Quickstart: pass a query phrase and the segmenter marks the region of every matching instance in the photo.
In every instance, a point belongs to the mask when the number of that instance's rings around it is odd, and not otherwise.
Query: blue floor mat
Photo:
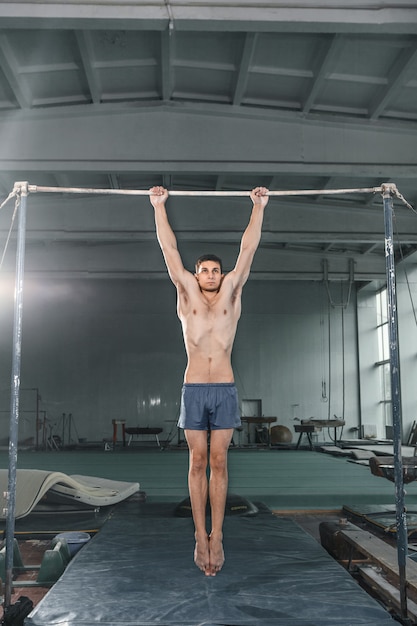
[[[151,503],[124,503],[117,505],[100,531],[72,560],[63,575],[25,621],[28,626],[204,626],[345,626],[394,626],[394,619],[358,585],[345,570],[332,559],[319,543],[291,520],[279,518],[264,510],[253,516],[229,516],[225,518],[224,537],[226,563],[217,577],[207,578],[193,564],[193,520],[174,516],[174,505]]]

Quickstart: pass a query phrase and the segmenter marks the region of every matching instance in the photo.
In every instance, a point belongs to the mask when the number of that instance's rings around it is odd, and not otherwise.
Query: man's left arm
[[[264,187],[256,187],[250,194],[253,204],[252,212],[249,223],[242,236],[240,250],[238,258],[235,267],[230,274],[234,275],[234,283],[243,286],[248,279],[253,259],[261,238],[264,210],[269,200],[268,189]]]

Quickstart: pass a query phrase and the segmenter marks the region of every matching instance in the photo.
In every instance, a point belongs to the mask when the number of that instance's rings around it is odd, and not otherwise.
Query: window
[[[378,342],[378,360],[376,364],[380,371],[381,401],[382,418],[385,425],[386,429],[391,430],[392,424],[391,381],[390,374],[389,331],[387,304],[387,289],[385,288],[376,293],[377,326]]]

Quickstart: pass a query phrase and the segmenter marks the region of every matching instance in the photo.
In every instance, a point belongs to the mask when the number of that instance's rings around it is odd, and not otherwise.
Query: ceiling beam
[[[156,108],[146,113],[136,109],[126,109],[126,115],[107,113],[102,110],[95,115],[75,116],[65,115],[25,119],[17,115],[0,117],[0,166],[3,171],[18,170],[35,171],[40,169],[58,171],[62,169],[100,171],[117,170],[169,173],[181,172],[242,173],[250,171],[254,173],[263,172],[265,176],[289,172],[307,174],[312,172],[323,177],[339,175],[347,176],[404,178],[416,175],[417,167],[416,137],[410,128],[393,130],[377,124],[368,126],[306,121],[298,117],[285,120],[258,119],[243,119],[239,117],[215,117],[190,110],[184,116],[178,109],[166,110]],[[154,137],[164,137],[163,145]],[[204,143],[204,159],[200,148]]]
[[[369,107],[369,118],[373,120],[377,119],[382,114],[387,106],[396,96],[404,86],[411,75],[415,76],[415,70],[417,58],[417,43],[402,50],[394,62],[388,74],[387,83],[382,89],[378,91],[373,101]]]
[[[163,101],[169,101],[172,96],[172,62],[175,34],[173,29],[169,28],[161,33],[161,42],[160,46],[161,52],[160,74],[161,92]]]
[[[28,229],[26,236],[28,242],[67,242],[75,241],[85,243],[91,242],[96,243],[124,243],[128,242],[139,243],[150,241],[155,241],[155,232],[116,230],[61,230],[57,229],[45,230]],[[357,232],[353,233],[339,232],[281,232],[263,232],[261,244],[266,248],[270,244],[280,245],[284,242],[295,244],[325,244],[329,242],[329,246],[356,244],[366,244],[373,248],[377,245],[383,243],[383,232]],[[204,242],[239,243],[242,236],[242,231],[228,231],[214,230],[209,232],[205,231],[180,231],[176,230],[177,241],[186,242]],[[417,245],[417,232],[401,236],[402,245],[412,244]],[[3,239],[8,232],[0,228],[0,235]]]
[[[250,69],[257,41],[258,35],[257,33],[246,33],[245,40],[236,80],[233,97],[232,99],[233,105],[240,105],[242,101],[247,85],[249,78]]]
[[[393,0],[385,6],[380,0],[351,0],[347,5],[346,0],[322,0],[313,4],[291,0],[228,0],[221,2],[217,0],[170,0],[168,8],[166,0],[116,0],[111,3],[105,1],[71,0],[42,1],[36,0],[13,0],[0,3],[0,18],[3,28],[104,28],[165,30],[171,22],[176,30],[220,30],[227,31],[258,30],[266,32],[347,32],[354,27],[357,32],[396,33],[417,33],[417,9],[414,0],[403,0],[398,4]]]
[[[88,31],[81,31],[76,30],[74,35],[78,45],[82,65],[86,78],[91,96],[91,101],[96,104],[100,102],[101,98],[101,92],[93,64],[93,45],[91,35]]]
[[[313,78],[309,90],[304,99],[302,106],[302,110],[304,114],[309,113],[314,106],[315,100],[326,80],[329,72],[336,61],[337,52],[341,45],[341,40],[339,35],[334,35],[329,37],[325,37],[320,41],[319,48],[314,56],[314,61]]]
[[[19,106],[23,109],[29,108],[31,104],[29,90],[25,87],[19,74],[17,63],[10,45],[6,34],[0,32],[0,67],[7,81],[11,91]]]
[[[57,271],[49,270],[25,270],[27,280],[81,280],[85,279],[90,280],[161,280],[170,281],[166,271],[154,271],[150,272],[134,270],[130,271],[123,270],[119,271],[105,270],[62,270]],[[250,277],[250,281],[306,281],[323,282],[323,275],[321,270],[313,272],[293,271],[279,271],[261,272],[252,271]],[[372,281],[384,281],[386,277],[384,272],[365,272],[355,274],[355,282],[360,283]],[[330,273],[328,277],[329,281],[336,281],[348,280],[348,273]],[[14,275],[10,272],[3,272],[4,279],[12,280]]]

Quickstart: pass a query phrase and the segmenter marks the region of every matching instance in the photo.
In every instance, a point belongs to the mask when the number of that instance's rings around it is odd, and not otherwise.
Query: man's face
[[[219,290],[223,276],[221,273],[220,264],[214,261],[203,261],[199,266],[195,275],[199,284],[201,290],[211,292]]]

